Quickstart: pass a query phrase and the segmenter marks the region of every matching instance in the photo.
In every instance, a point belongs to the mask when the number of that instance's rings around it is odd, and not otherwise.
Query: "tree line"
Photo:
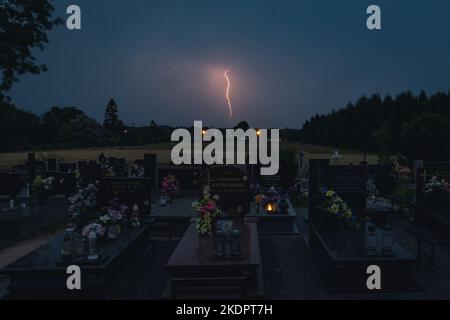
[[[42,150],[49,149],[65,149],[83,147],[94,147],[148,144],[170,140],[170,128],[158,125],[153,121],[147,126],[140,127],[126,126],[120,119],[118,115],[118,108],[116,103],[112,98],[107,104],[105,110],[105,116],[103,124],[98,123],[95,119],[89,117],[82,111],[73,106],[59,107],[53,107],[41,116],[19,109],[4,99],[0,99],[0,151]]]
[[[434,160],[450,160],[450,92],[438,92],[429,96],[423,91],[415,95],[408,91],[393,97],[388,95],[382,98],[378,93],[368,97],[364,95],[354,103],[350,103],[345,107],[327,114],[316,115],[304,123],[301,131],[296,138],[302,142],[321,145],[329,145],[378,152],[385,155],[394,154],[401,154],[415,159]]]

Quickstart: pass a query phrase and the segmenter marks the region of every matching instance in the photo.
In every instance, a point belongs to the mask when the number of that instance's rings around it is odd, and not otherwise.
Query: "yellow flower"
[[[326,192],[326,197],[333,197],[335,193],[333,192],[335,191],[330,190]]]
[[[335,214],[337,214],[339,210],[339,206],[335,204],[334,203],[331,207],[331,212]]]

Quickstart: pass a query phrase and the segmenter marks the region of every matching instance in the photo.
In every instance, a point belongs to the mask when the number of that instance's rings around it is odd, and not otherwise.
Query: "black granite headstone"
[[[64,173],[73,172],[77,170],[77,163],[70,163],[66,162],[68,163],[59,163],[59,171]]]
[[[28,169],[28,181],[30,185],[31,186],[34,179],[36,175],[36,169],[35,158],[35,154],[33,153],[29,153],[28,156],[28,163],[27,161]]]
[[[249,212],[250,208],[250,198],[249,183],[247,173],[241,169],[235,166],[229,166],[222,165],[209,168],[202,173],[201,182],[202,186],[208,185],[210,188],[210,192],[211,196],[218,195],[220,198],[218,205],[225,213],[231,216],[243,216]]]
[[[391,172],[391,167],[388,165],[369,165],[368,168],[369,175],[374,181],[376,187],[380,195],[391,195],[394,190],[395,186],[395,180]]]
[[[347,204],[353,211],[362,216],[364,216],[367,209],[367,191],[368,171],[366,162],[361,164],[360,166],[354,165],[334,166],[330,167],[331,173],[332,188]]]
[[[56,171],[57,172],[48,171],[45,177],[54,177],[53,188],[48,192],[52,195],[61,195],[70,196],[76,192],[77,184],[76,178],[74,173],[68,173]]]
[[[144,177],[149,178],[151,182],[151,186],[153,190],[158,188],[157,181],[157,155],[155,154],[144,154]]]
[[[319,204],[320,192],[322,188],[328,188],[330,184],[329,180],[330,170],[330,165],[328,159],[310,159],[309,162],[309,219],[311,222],[315,222],[317,215],[317,208]]]
[[[47,159],[47,170],[50,171],[57,171],[57,159]]]
[[[19,174],[11,173],[0,173],[0,195],[7,195],[11,197],[12,198],[16,197],[20,192],[20,188],[21,182]]]

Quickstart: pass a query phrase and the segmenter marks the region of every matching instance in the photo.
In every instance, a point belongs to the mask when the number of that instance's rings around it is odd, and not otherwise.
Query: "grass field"
[[[80,160],[94,160],[98,158],[99,154],[103,152],[108,157],[126,158],[128,162],[143,158],[144,153],[152,153],[157,154],[159,163],[169,163],[171,146],[170,144],[157,144],[137,147],[121,147],[99,148],[76,149],[70,150],[40,151],[34,151],[36,155],[37,160],[49,158],[55,158],[62,162],[70,162]],[[284,150],[291,150],[297,153],[301,150],[305,153],[305,158],[309,159],[313,158],[320,159],[330,158],[335,149],[330,147],[322,146],[300,144],[295,142],[282,142],[281,147],[281,152]],[[13,165],[24,163],[27,158],[27,152],[16,152],[14,153],[0,153],[0,170],[5,171],[9,171]],[[361,151],[353,150],[339,149],[342,158],[333,162],[337,164],[358,163],[363,160],[363,155]],[[367,157],[369,164],[375,164],[378,159],[377,155],[370,154]]]

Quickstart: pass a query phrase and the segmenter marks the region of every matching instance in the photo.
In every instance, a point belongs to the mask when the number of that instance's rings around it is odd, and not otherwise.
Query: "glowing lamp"
[[[256,135],[259,136],[260,136],[261,132],[259,129],[256,131]]]
[[[269,213],[274,213],[276,210],[276,205],[273,203],[270,202],[266,204],[266,208],[265,208],[268,214]]]

